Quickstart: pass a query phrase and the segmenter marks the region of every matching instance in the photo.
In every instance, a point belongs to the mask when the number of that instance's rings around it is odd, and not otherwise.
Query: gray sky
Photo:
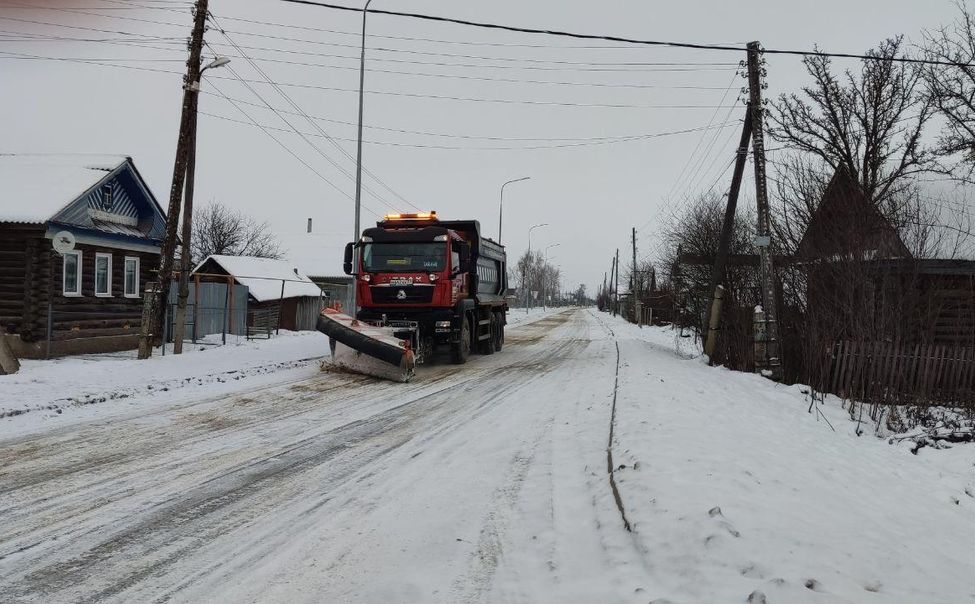
[[[421,209],[435,209],[445,218],[477,218],[487,236],[497,236],[499,186],[506,180],[529,175],[532,179],[506,188],[503,242],[513,258],[525,250],[529,225],[548,222],[532,236],[534,250],[559,242],[549,255],[562,268],[566,287],[599,284],[617,245],[626,259],[631,226],[639,228],[638,255],[652,255],[661,221],[691,193],[724,188],[742,109],[734,106],[745,81],[733,75],[744,54],[625,46],[483,30],[376,15],[370,17],[366,107],[364,165],[389,187]],[[164,206],[168,198],[181,100],[180,75],[147,70],[182,72],[191,20],[187,0],[0,0],[0,109],[0,151],[117,153],[131,155]],[[373,7],[516,25],[663,40],[737,44],[756,39],[768,47],[860,52],[899,32],[916,42],[922,30],[950,21],[956,12],[952,1],[664,2],[554,0],[467,2],[373,0]],[[298,266],[310,273],[341,273],[341,249],[352,236],[353,181],[327,161],[325,154],[350,175],[355,165],[300,115],[283,115],[322,151],[315,151],[226,68],[207,73],[200,111],[244,122],[249,120],[217,92],[244,102],[240,106],[271,133],[337,188],[332,187],[256,127],[201,114],[196,188],[198,204],[214,198],[269,223]],[[329,120],[316,122],[354,159],[359,15],[268,0],[211,0],[210,10],[231,39],[308,115]],[[768,95],[797,89],[807,81],[798,57],[768,56]],[[368,226],[379,212],[413,209],[367,175],[362,225]],[[249,85],[276,109],[295,109],[269,84]],[[43,57],[109,59],[114,67],[67,61],[12,59],[10,53]],[[244,80],[264,80],[247,60],[234,56],[230,67]],[[205,37],[219,53],[241,54],[214,28]],[[711,130],[625,141],[604,139],[704,128]],[[104,41],[25,40],[22,33]],[[314,218],[314,234],[305,234],[306,218]],[[132,44],[133,37],[164,38]],[[25,3],[50,9],[23,10]],[[591,85],[544,84],[540,81]]]

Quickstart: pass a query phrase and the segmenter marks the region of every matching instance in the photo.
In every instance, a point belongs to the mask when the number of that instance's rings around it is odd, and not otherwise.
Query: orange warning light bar
[[[388,221],[393,220],[438,220],[436,211],[431,211],[427,212],[407,213],[384,214],[384,220]]]

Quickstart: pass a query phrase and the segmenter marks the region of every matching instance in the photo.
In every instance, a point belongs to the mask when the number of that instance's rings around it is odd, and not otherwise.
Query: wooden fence
[[[971,407],[975,401],[975,347],[944,344],[920,344],[904,345],[888,342],[866,342],[844,341],[833,346],[828,390],[842,397],[868,403],[926,405],[945,405]]]

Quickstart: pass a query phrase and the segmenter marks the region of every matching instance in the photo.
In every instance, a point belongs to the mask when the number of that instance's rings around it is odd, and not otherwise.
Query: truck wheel
[[[471,337],[469,319],[465,316],[462,322],[460,337],[460,341],[452,345],[452,360],[454,364],[462,364],[466,363],[471,351]]]
[[[497,318],[493,311],[489,316],[490,321],[487,332],[490,337],[480,342],[480,353],[486,355],[492,355],[496,350],[496,338]]]
[[[504,319],[502,313],[495,313],[494,332],[494,345],[495,351],[501,351],[504,343]]]

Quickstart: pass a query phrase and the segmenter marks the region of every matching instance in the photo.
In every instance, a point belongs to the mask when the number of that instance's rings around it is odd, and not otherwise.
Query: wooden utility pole
[[[636,228],[632,227],[632,261],[633,265],[631,275],[631,285],[630,289],[633,307],[633,315],[632,319],[634,323],[640,324],[640,303],[637,284],[638,284],[638,273],[636,247]]]
[[[720,320],[721,300],[723,296],[723,289],[719,290],[724,284],[727,262],[734,226],[738,198],[748,152],[748,145],[751,138],[752,126],[751,110],[750,105],[746,108],[746,113],[739,145],[731,185],[729,191],[719,244],[714,263],[709,290],[713,295],[712,304],[708,307],[705,324],[708,330],[705,346],[705,352],[711,358],[717,345],[717,340],[720,329]],[[718,313],[718,318],[712,317],[712,313]]]
[[[610,309],[614,317],[616,313],[615,298],[613,294],[613,284],[615,276],[616,270],[616,259],[614,256],[612,260],[609,284],[609,295]]]
[[[197,112],[199,95],[197,91],[192,98],[192,107],[188,143],[181,237],[180,267],[177,304],[174,320],[173,349],[174,354],[181,354],[185,335],[186,308],[187,304],[191,253],[192,224],[195,175],[196,140],[198,116]]]
[[[614,299],[615,304],[614,307],[614,317],[619,311],[618,307],[619,293],[619,250],[617,247],[615,258],[615,265],[616,269],[615,272]]]
[[[167,216],[165,235],[162,243],[160,263],[158,274],[158,287],[156,303],[151,306],[142,323],[140,336],[139,359],[151,357],[152,341],[162,334],[162,324],[172,276],[176,243],[176,235],[179,222],[181,202],[187,165],[192,117],[195,112],[194,98],[197,94],[193,88],[200,78],[201,59],[204,33],[208,9],[208,0],[197,0],[194,11],[194,25],[189,44],[189,57],[187,61],[187,72],[184,77],[182,111]]]
[[[757,330],[757,334],[762,334],[761,341],[756,341],[756,370],[778,381],[782,377],[775,303],[774,272],[769,248],[771,240],[770,215],[766,177],[766,162],[764,144],[764,109],[762,98],[763,79],[760,42],[747,43],[747,59],[749,90],[749,103],[752,125],[752,142],[757,210],[757,219],[755,243],[759,249],[761,297],[765,320],[764,330]]]

